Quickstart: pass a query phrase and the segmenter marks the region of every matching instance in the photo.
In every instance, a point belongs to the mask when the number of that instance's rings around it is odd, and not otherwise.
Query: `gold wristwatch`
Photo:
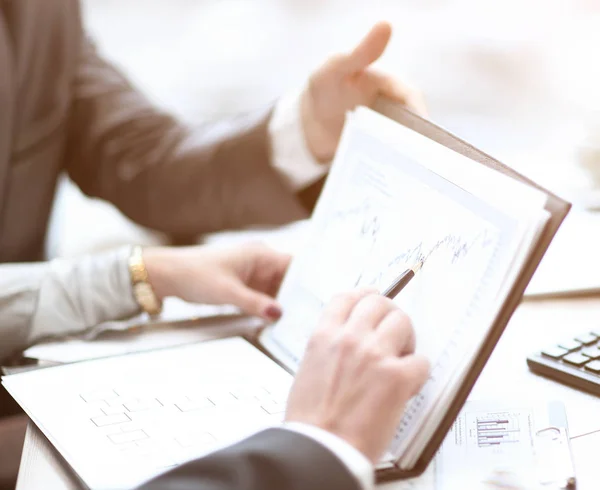
[[[148,273],[143,259],[142,246],[134,246],[131,254],[129,258],[128,265],[131,281],[134,298],[143,311],[152,316],[160,314],[162,310],[162,301],[156,295],[148,279]]]

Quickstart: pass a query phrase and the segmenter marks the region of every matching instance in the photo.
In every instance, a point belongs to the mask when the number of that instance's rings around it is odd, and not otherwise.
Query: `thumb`
[[[383,53],[390,39],[392,31],[391,25],[386,22],[378,22],[347,57],[346,69],[350,72],[357,72],[365,69],[380,57]]]
[[[281,317],[282,313],[281,308],[275,299],[268,295],[252,289],[241,283],[234,283],[230,288],[231,302],[248,314],[261,317],[266,320],[271,321],[276,321]]]

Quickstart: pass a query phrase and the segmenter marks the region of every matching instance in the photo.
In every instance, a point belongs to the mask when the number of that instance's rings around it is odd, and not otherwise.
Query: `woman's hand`
[[[289,255],[280,253],[260,244],[251,244],[228,249],[215,249],[199,246],[182,248],[160,247],[145,249],[143,255],[151,285],[159,298],[174,296],[190,302],[210,304],[233,304],[248,314],[258,316],[270,321],[277,320],[281,315],[281,308],[274,298],[278,290],[291,258]]]

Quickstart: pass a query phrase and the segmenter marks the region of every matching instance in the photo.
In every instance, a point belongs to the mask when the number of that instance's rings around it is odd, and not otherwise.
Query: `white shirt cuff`
[[[298,91],[284,95],[277,103],[268,126],[268,131],[271,142],[273,167],[284,177],[291,189],[299,190],[308,186],[326,174],[329,168],[328,164],[319,163],[314,157],[308,148],[304,135],[301,118],[300,103],[302,91]]]
[[[344,440],[326,431],[312,425],[296,422],[286,422],[281,428],[302,434],[314,440],[327,448],[343,463],[358,482],[363,490],[370,490],[374,488],[374,471],[373,466],[363,454]]]

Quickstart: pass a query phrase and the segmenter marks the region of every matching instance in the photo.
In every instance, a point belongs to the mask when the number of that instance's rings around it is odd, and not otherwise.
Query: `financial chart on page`
[[[273,331],[273,338],[299,361],[324,305],[337,293],[363,286],[373,286],[382,291],[407,268],[423,260],[423,268],[395,300],[411,317],[417,336],[417,351],[427,356],[432,364],[432,376],[423,391],[410,407],[394,442],[400,445],[405,432],[419,420],[417,415],[443,386],[461,355],[462,338],[472,334],[486,305],[493,301],[505,275],[506,263],[512,255],[510,248],[517,238],[516,225],[513,221],[462,189],[394,151],[376,144],[366,135],[355,135],[346,151],[343,164],[331,175],[312,220],[311,236],[303,252],[293,262],[279,295],[286,314]]]

